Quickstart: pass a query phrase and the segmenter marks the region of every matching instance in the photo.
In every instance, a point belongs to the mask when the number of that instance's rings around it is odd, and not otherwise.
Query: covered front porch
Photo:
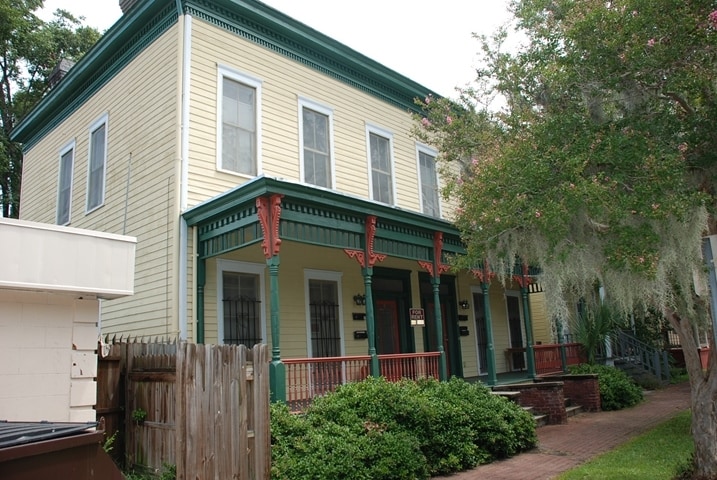
[[[535,342],[552,343],[547,320],[535,335],[531,317],[532,272],[519,266],[510,290],[492,281],[493,275],[486,267],[460,273],[449,270],[449,257],[465,253],[457,229],[444,220],[323,189],[272,178],[260,177],[188,210],[182,217],[194,234],[189,251],[194,322],[189,336],[199,343],[270,343],[272,400],[300,400],[324,392],[328,388],[369,375],[402,378],[434,377],[444,380],[450,376],[487,378],[486,383],[497,384],[500,374],[514,372],[530,378],[537,376]],[[518,349],[524,362],[513,364],[507,349]]]
[[[291,408],[298,411],[308,406],[313,398],[329,392],[344,384],[363,380],[368,377],[371,357],[363,356],[283,359],[286,368],[287,402]],[[439,379],[438,352],[387,355],[378,355],[380,374],[390,381],[397,381],[402,379],[419,380],[427,378]],[[568,372],[566,367],[584,362],[581,343],[563,343],[562,344],[536,345],[534,349],[537,376]],[[480,382],[492,386],[529,382],[535,380],[535,375],[526,370],[497,373],[495,378],[487,374],[466,378],[467,381]]]

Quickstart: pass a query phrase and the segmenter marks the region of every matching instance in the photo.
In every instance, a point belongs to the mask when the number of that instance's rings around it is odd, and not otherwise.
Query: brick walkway
[[[445,477],[435,477],[453,480],[475,480],[479,479],[502,480],[529,479],[534,480],[550,479],[585,462],[594,457],[611,449],[669,419],[690,406],[690,391],[688,381],[677,385],[672,385],[663,389],[646,393],[644,402],[635,407],[619,411],[590,413],[583,413],[569,418],[568,423],[564,425],[551,425],[538,428],[538,447],[509,459],[477,467],[472,470]]]

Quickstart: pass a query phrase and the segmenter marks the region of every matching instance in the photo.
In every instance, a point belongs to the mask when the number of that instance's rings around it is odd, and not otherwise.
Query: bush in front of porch
[[[642,388],[635,383],[625,372],[614,367],[605,365],[597,365],[582,364],[569,367],[570,373],[579,374],[596,373],[598,377],[601,405],[601,409],[605,411],[616,410],[633,406],[637,404],[643,400]]]
[[[285,405],[272,405],[272,479],[419,479],[463,470],[532,448],[537,442],[534,419],[517,405],[501,397],[493,395],[487,387],[457,379],[445,383],[433,380],[389,382],[382,378],[370,378],[362,382],[347,384],[336,391],[318,399],[302,414],[293,416]]]

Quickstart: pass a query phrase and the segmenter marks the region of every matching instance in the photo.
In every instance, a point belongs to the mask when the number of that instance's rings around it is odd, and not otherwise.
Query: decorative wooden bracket
[[[479,280],[483,284],[488,284],[496,276],[495,272],[491,271],[487,261],[488,260],[484,261],[484,265],[483,269],[472,269],[471,271],[474,277]]]
[[[443,232],[434,232],[434,262],[422,261],[418,261],[419,266],[427,271],[431,277],[439,276],[449,271],[451,266],[441,263],[443,240]],[[434,263],[437,267],[438,271],[434,273]]]
[[[366,251],[351,249],[344,249],[345,253],[351,258],[356,259],[362,268],[366,268],[366,258],[368,258],[368,266],[369,268],[373,267],[376,262],[380,262],[386,259],[388,255],[382,254],[378,254],[373,251],[375,238],[377,217],[372,215],[366,217],[365,231],[366,247]]]
[[[522,288],[529,288],[527,287],[535,281],[528,275],[529,269],[527,264],[522,264],[522,275],[513,275],[512,277],[513,281],[517,283]]]
[[[281,200],[284,196],[279,194],[275,194],[268,197],[258,197],[256,200],[257,213],[263,234],[262,247],[266,259],[279,254],[281,243],[282,241],[279,235],[279,227],[281,212]]]

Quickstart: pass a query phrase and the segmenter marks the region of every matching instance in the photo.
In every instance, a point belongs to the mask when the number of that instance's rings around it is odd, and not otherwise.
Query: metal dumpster
[[[29,480],[57,478],[79,480],[103,479],[112,480],[124,480],[124,477],[111,458],[102,448],[104,440],[104,423],[14,422],[0,421],[0,477],[4,480]]]

